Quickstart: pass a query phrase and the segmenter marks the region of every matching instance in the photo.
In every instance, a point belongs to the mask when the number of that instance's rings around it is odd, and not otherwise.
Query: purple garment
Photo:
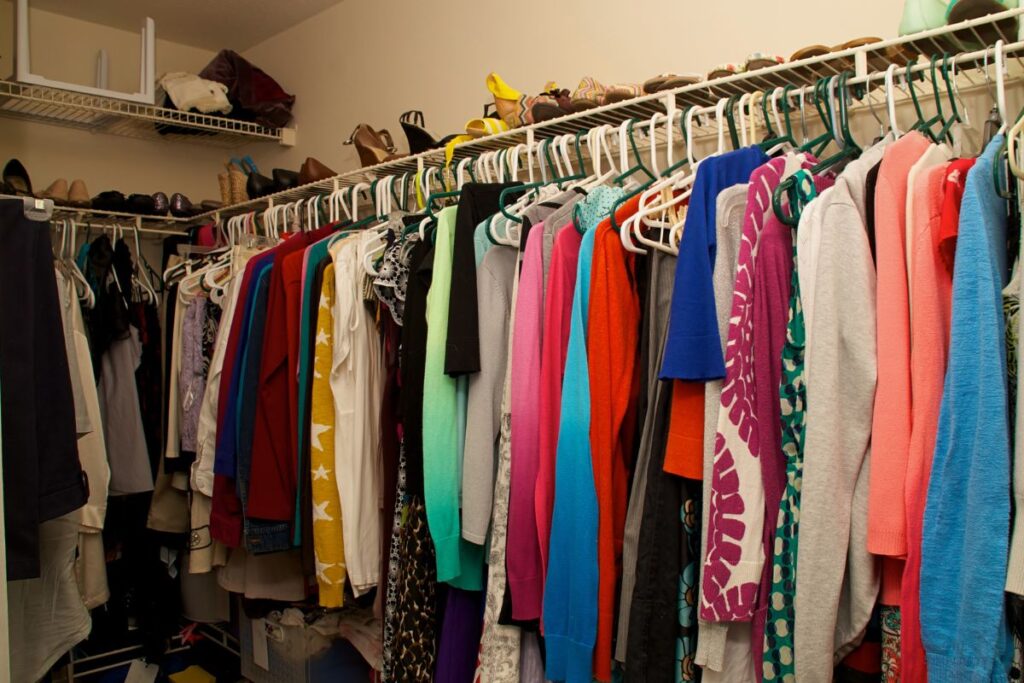
[[[187,306],[183,320],[180,344],[181,357],[179,375],[179,395],[181,408],[180,423],[179,427],[182,451],[195,452],[197,448],[197,434],[200,411],[206,383],[206,375],[203,356],[204,329],[206,321],[206,306],[207,300],[203,297],[197,297]]]
[[[483,591],[467,591],[449,586],[441,629],[434,680],[449,683],[473,683],[482,632],[484,595]]]
[[[753,277],[754,304],[753,309],[753,376],[756,399],[754,407],[758,426],[759,456],[764,493],[765,523],[763,529],[763,545],[766,559],[754,612],[752,636],[755,644],[762,643],[768,600],[771,592],[773,547],[779,506],[786,482],[786,459],[782,452],[781,419],[781,406],[778,396],[781,379],[782,351],[786,338],[792,270],[792,230],[769,211],[761,234]]]

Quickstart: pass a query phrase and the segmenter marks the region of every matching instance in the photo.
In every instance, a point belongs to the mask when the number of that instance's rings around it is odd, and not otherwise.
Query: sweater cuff
[[[461,573],[460,550],[460,535],[456,534],[447,537],[433,538],[435,548],[438,583],[447,582],[457,579]]]
[[[524,578],[508,578],[508,586],[511,593],[512,611],[512,619],[516,621],[527,621],[539,619],[541,615],[541,606],[543,590],[543,580],[538,576]]]
[[[1015,501],[1015,516],[1012,529],[1005,590],[1014,594],[1024,596],[1024,499],[1018,498]]]
[[[926,656],[929,680],[938,682],[949,681],[959,683],[991,683],[995,680],[992,675],[992,669],[998,658],[991,655],[987,658],[965,660],[959,657],[928,652]]]
[[[699,619],[698,638],[695,659],[695,663],[713,671],[722,672],[724,665],[725,646],[728,634],[729,622],[707,622]]]
[[[907,553],[906,530],[899,528],[869,528],[867,543],[867,552],[877,555],[901,558],[905,558]]]

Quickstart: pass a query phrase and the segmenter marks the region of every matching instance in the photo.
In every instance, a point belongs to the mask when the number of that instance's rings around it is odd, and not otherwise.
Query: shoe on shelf
[[[40,198],[53,200],[56,203],[63,204],[67,203],[69,196],[69,188],[67,180],[63,178],[58,178],[49,185],[46,190],[42,191],[39,195]]]
[[[494,99],[494,103],[497,114],[510,128],[516,128],[526,124],[526,117],[528,110],[525,96],[519,91],[508,85],[498,74],[492,72],[487,76],[486,84]]]
[[[953,0],[949,5],[946,12],[945,23],[954,24],[1017,8],[1019,4],[1018,0]],[[992,45],[1002,38],[1006,43],[1016,40],[1018,33],[1018,17],[1011,17],[991,24],[981,25],[974,28],[981,40],[981,45]],[[972,32],[969,41],[973,45],[978,45],[977,41]]]
[[[299,182],[299,173],[288,169],[276,168],[272,170],[272,177],[273,181],[276,186],[276,191],[284,191],[298,186]]]
[[[782,57],[765,52],[754,52],[748,56],[744,65],[742,71],[749,72],[776,66],[785,62]]]
[[[410,154],[418,154],[430,150],[444,147],[456,135],[450,135],[438,140],[425,128],[425,122],[423,112],[419,110],[411,110],[402,114],[399,120],[407,139]]]
[[[152,195],[154,206],[154,214],[164,216],[169,212],[169,200],[167,195],[163,192],[157,192]]]
[[[68,194],[68,204],[77,207],[87,207],[91,206],[91,202],[90,195],[83,180],[79,179],[72,180]]]
[[[156,215],[155,201],[152,195],[134,193],[128,196],[127,201],[127,207],[129,212],[144,215]]]
[[[641,96],[643,92],[641,85],[635,84],[617,84],[608,87],[604,96],[604,104],[612,104],[621,102]]]
[[[92,208],[97,210],[117,212],[128,212],[126,196],[124,194],[115,190],[105,191],[100,193],[92,199],[91,204]]]
[[[592,77],[584,77],[580,81],[576,89],[571,96],[571,105],[574,112],[578,112],[583,111],[601,106],[605,103],[605,95],[607,88]]]
[[[661,74],[645,81],[642,87],[645,94],[649,94],[678,88],[694,84],[700,82],[702,78],[701,74],[691,73],[686,73],[680,74],[669,73],[665,74]]]
[[[212,211],[220,209],[224,206],[223,203],[215,200],[204,199],[200,203],[200,208],[203,212]]]
[[[246,202],[249,198],[246,191],[246,176],[244,168],[239,160],[235,159],[225,165],[228,177],[229,201],[230,204],[237,204]]]
[[[21,196],[33,196],[32,186],[27,170],[19,160],[15,158],[8,161],[3,170],[2,175],[3,189],[4,193]]]
[[[508,124],[497,115],[496,109],[494,103],[489,103],[484,106],[483,116],[469,120],[465,126],[466,134],[474,138],[478,138],[507,131],[510,130]],[[457,136],[452,140],[457,139],[462,136]]]
[[[347,145],[352,144],[356,147],[362,166],[366,167],[402,158],[407,155],[397,154],[393,139],[388,129],[375,130],[367,124],[363,123],[358,125],[349,138],[343,144]]]
[[[180,193],[174,193],[170,199],[170,211],[173,216],[180,218],[186,218],[199,213],[188,198],[184,195]]]
[[[298,185],[304,185],[333,177],[337,174],[331,169],[313,157],[307,157],[300,168],[298,176]]]

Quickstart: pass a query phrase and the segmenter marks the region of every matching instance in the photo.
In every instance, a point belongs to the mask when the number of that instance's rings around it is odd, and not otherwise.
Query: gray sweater
[[[877,373],[876,342],[876,274],[866,230],[865,183],[867,172],[881,159],[886,142],[867,150],[840,175],[834,186],[809,205],[800,221],[797,234],[798,265],[806,328],[805,363],[807,402],[795,602],[794,656],[797,682],[814,683],[831,680],[833,664],[852,650],[862,639],[880,587],[877,560],[867,552],[867,492],[872,415]]]

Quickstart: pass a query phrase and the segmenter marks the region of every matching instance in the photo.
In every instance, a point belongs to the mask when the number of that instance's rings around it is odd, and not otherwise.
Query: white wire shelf
[[[184,142],[233,148],[254,142],[277,142],[283,144],[293,144],[293,133],[291,129],[270,128],[257,124],[223,117],[135,103],[123,100],[79,93],[50,87],[0,80],[0,115],[84,130],[135,138]]]
[[[674,105],[677,112],[688,106],[707,107],[726,97],[759,91],[767,92],[789,85],[800,87],[812,86],[820,79],[849,72],[857,76],[882,73],[891,63],[903,67],[915,59],[918,67],[935,55],[975,53],[1001,40],[1007,45],[1006,56],[1012,77],[1017,79],[1024,70],[1024,43],[1017,42],[1018,22],[1024,21],[1024,8],[1018,8],[948,26],[733,75],[657,93],[481,138],[458,145],[454,150],[452,165],[463,159],[476,157],[485,152],[511,148],[531,141],[535,143],[567,134],[575,134],[603,124],[617,126],[628,120],[645,121]],[[431,150],[420,154],[343,173],[331,178],[202,214],[195,220],[208,220],[255,211],[328,193],[335,189],[369,183],[387,176],[399,176],[446,163],[444,150]],[[973,86],[985,85],[985,76],[979,72],[987,65],[979,57],[974,64],[957,63],[958,81]],[[913,86],[922,96],[929,91],[930,85],[919,82]],[[969,67],[976,67],[980,70],[972,74]]]

